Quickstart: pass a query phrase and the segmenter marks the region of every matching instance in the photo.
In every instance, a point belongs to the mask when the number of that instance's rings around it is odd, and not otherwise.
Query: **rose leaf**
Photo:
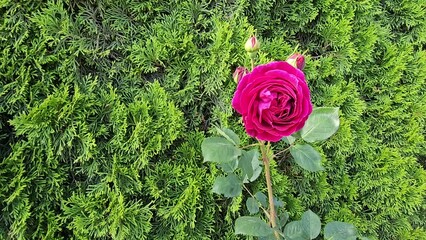
[[[319,234],[321,230],[321,223],[320,219],[315,213],[310,210],[309,210],[304,213],[303,213],[301,221],[303,228],[303,229],[307,236],[309,236],[309,239],[315,239]]]
[[[321,156],[313,147],[308,144],[297,144],[290,148],[290,152],[294,159],[297,164],[304,169],[308,171],[314,172],[319,171],[324,169],[321,165]]]
[[[253,181],[259,176],[262,169],[260,166],[260,161],[258,160],[260,155],[257,149],[253,149],[249,151],[242,151],[242,155],[239,161],[239,167],[241,168],[243,177],[247,183],[249,181],[251,182]]]
[[[300,131],[301,136],[304,140],[308,142],[312,142],[324,140],[330,137],[338,130],[340,123],[338,112],[339,108],[323,107],[315,108],[309,117],[304,126]]]
[[[217,132],[224,137],[229,141],[231,142],[236,146],[238,146],[240,143],[240,139],[237,134],[230,129],[226,128],[222,128],[216,127]]]
[[[259,204],[257,200],[252,197],[249,197],[246,202],[246,206],[248,210],[251,215],[255,214],[259,212]]]
[[[213,192],[218,194],[222,194],[226,197],[235,197],[241,195],[242,191],[242,183],[238,177],[234,174],[232,173],[227,176],[226,177],[222,176],[217,177],[213,185]]]
[[[268,200],[266,195],[261,192],[256,192],[258,193],[254,193],[256,194],[254,195],[256,199],[260,202],[262,206],[266,208],[267,206],[268,208],[268,202],[267,202]]]
[[[292,221],[285,226],[284,231],[284,235],[286,239],[291,240],[308,240],[309,238],[306,234],[303,229],[303,226],[301,221]]]
[[[235,223],[235,234],[239,234],[259,237],[266,236],[273,234],[273,229],[263,220],[258,217],[243,216],[238,218]]]
[[[201,146],[202,150],[202,154],[205,162],[209,162],[224,163],[234,161],[241,155],[241,149],[237,148],[234,144],[222,137],[209,137],[204,140]]]
[[[334,221],[327,224],[324,229],[324,238],[327,239],[351,240],[356,240],[357,238],[357,231],[355,227],[351,224],[342,222]]]

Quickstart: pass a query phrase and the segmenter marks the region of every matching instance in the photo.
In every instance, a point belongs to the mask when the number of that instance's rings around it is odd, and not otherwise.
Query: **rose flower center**
[[[292,114],[294,102],[294,99],[289,96],[289,95],[281,93],[272,92],[267,89],[265,89],[260,92],[259,98],[259,111],[260,115],[266,114],[275,116],[277,118],[284,118]],[[268,111],[268,113],[264,113],[264,111]]]

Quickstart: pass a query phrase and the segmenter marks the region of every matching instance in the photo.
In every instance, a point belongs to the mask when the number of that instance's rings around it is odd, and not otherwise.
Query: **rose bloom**
[[[300,70],[283,61],[277,61],[255,67],[252,72],[244,76],[238,84],[236,91],[232,100],[232,105],[235,110],[242,115],[244,125],[249,135],[260,140],[275,142],[300,130],[304,125],[312,111],[312,105],[310,97],[310,92],[305,79],[304,73]]]

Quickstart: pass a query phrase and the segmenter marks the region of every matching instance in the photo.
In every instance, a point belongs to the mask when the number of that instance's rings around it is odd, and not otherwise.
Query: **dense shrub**
[[[201,161],[200,144],[214,124],[230,126],[244,133],[237,116],[232,111],[230,102],[235,86],[230,74],[237,65],[249,65],[242,45],[255,28],[262,43],[259,62],[285,59],[297,45],[310,56],[305,69],[315,104],[341,107],[341,128],[329,142],[315,146],[323,153],[326,172],[308,173],[283,158],[278,158],[273,170],[275,189],[293,218],[298,218],[308,207],[318,213],[324,221],[339,220],[354,223],[362,233],[381,239],[426,239],[426,174],[425,170],[426,146],[425,136],[426,104],[426,1],[406,1],[305,0],[299,1],[176,1],[97,0],[33,1],[4,0],[0,4],[0,208],[0,239],[234,239],[232,222],[243,210],[242,199],[229,201],[211,193],[211,184],[218,170]],[[254,189],[264,189],[263,183],[247,186]]]

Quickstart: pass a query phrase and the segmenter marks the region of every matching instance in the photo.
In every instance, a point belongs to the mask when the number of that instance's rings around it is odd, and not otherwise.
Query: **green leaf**
[[[226,138],[227,140],[231,142],[236,146],[238,146],[240,144],[240,140],[237,134],[231,130],[227,128],[220,128],[216,126],[216,130],[217,130],[219,134]]]
[[[235,223],[235,234],[239,234],[252,236],[263,237],[273,234],[273,229],[263,220],[258,217],[243,216],[238,218]]]
[[[284,232],[285,238],[288,240],[308,240],[310,239],[306,234],[303,229],[303,226],[301,221],[295,221],[288,223],[285,227]]]
[[[284,202],[275,197],[273,197],[273,199],[275,207],[279,208],[280,207],[284,207]]]
[[[335,221],[327,224],[324,229],[324,235],[325,239],[336,240],[356,240],[358,234],[356,229],[354,225],[347,223]]]
[[[201,146],[202,150],[202,154],[205,162],[209,162],[224,163],[234,161],[241,155],[241,149],[236,147],[229,141],[222,137],[209,137],[204,140]]]
[[[227,176],[226,177],[222,176],[217,177],[214,183],[213,188],[213,192],[218,194],[222,194],[226,197],[235,197],[241,195],[242,191],[242,184],[241,180],[234,174],[232,173]]]
[[[313,239],[317,237],[319,234],[321,230],[321,222],[319,217],[314,213],[310,210],[309,210],[304,213],[303,213],[301,221],[303,228],[304,232],[309,236],[309,239]]]
[[[307,144],[298,144],[290,148],[290,152],[294,159],[297,164],[304,169],[308,171],[314,172],[319,171],[324,169],[321,165],[321,155],[311,146]]]
[[[251,197],[249,197],[246,202],[246,206],[251,215],[255,214],[259,212],[259,206],[257,200]]]
[[[267,208],[268,207],[268,203],[267,196],[261,192],[257,192],[257,194],[256,192],[254,196],[256,197],[256,198],[261,204],[264,208]]]
[[[255,180],[259,177],[260,174],[262,169],[260,165],[261,162],[258,160],[260,155],[257,149],[253,149],[249,151],[242,151],[242,155],[239,162],[239,167],[241,168],[243,177],[244,178],[244,182],[251,182]]]
[[[238,166],[238,161],[239,163],[238,159],[234,160],[231,160],[233,161],[223,163],[219,165],[223,171],[227,173],[231,173],[235,171],[236,170]]]
[[[297,132],[292,134],[291,136],[296,139],[302,138],[301,137],[301,131],[299,131]]]
[[[259,166],[256,168],[255,169],[252,176],[249,180],[249,182],[252,182],[256,180],[260,175],[262,171],[262,167],[260,166]]]
[[[282,140],[288,144],[293,144],[295,142],[296,138],[290,135],[291,136],[284,137]]]
[[[280,228],[284,227],[287,222],[289,218],[289,214],[286,212],[282,212],[284,213],[279,214],[278,218],[279,217],[278,223],[279,227],[282,227]]]
[[[338,112],[339,108],[323,107],[319,108],[315,108],[309,117],[304,126],[300,131],[301,136],[304,140],[308,142],[312,142],[324,140],[328,138],[334,134],[338,130],[340,123]]]
[[[241,168],[243,176],[249,178],[251,178],[253,174],[252,159],[259,156],[257,151],[249,150],[251,151],[244,151],[243,149],[242,154],[239,163],[239,167]]]
[[[276,236],[274,236],[276,235],[272,233],[272,234],[262,237],[258,237],[259,240],[277,240]],[[280,239],[282,239],[281,237]]]

